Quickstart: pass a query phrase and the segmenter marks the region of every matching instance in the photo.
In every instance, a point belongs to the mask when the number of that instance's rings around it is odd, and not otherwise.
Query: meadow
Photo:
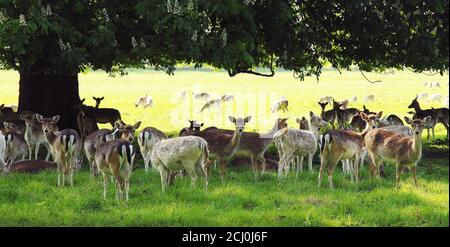
[[[340,164],[335,173],[335,190],[330,190],[324,178],[322,189],[317,188],[318,163],[314,163],[314,173],[304,172],[296,180],[292,171],[289,178],[278,181],[275,172],[269,172],[260,180],[255,182],[252,171],[247,167],[228,169],[228,177],[225,186],[221,184],[217,171],[213,171],[208,192],[204,191],[198,182],[197,188],[190,188],[190,178],[178,179],[165,195],[161,194],[159,174],[156,170],[147,174],[141,169],[136,169],[131,178],[130,191],[130,200],[127,205],[117,203],[114,198],[114,188],[110,184],[107,201],[103,200],[101,179],[91,179],[86,166],[74,175],[74,188],[57,188],[56,183],[56,172],[48,171],[33,175],[15,174],[0,177],[0,226],[445,226],[449,227],[449,178],[448,143],[444,141],[445,129],[439,124],[435,136],[440,140],[424,145],[424,157],[419,164],[418,173],[420,187],[414,187],[408,172],[402,176],[402,185],[400,189],[394,189],[394,170],[391,165],[386,168],[387,177],[380,181],[369,180],[366,168],[362,169],[363,181],[357,184],[352,183],[343,173]],[[94,104],[93,96],[106,96],[100,107],[114,107],[121,111],[123,120],[128,123],[142,121],[141,127],[150,126],[156,127],[170,135],[176,136],[181,128],[188,125],[187,119],[195,119],[208,125],[231,128],[232,124],[227,119],[228,115],[243,116],[250,115],[254,117],[246,127],[248,131],[264,131],[270,128],[275,117],[289,117],[288,124],[297,128],[296,117],[307,116],[310,110],[320,115],[320,108],[317,102],[320,97],[330,95],[340,100],[357,96],[358,101],[350,103],[352,107],[362,108],[364,95],[375,94],[375,101],[364,104],[372,111],[383,111],[385,116],[394,113],[401,117],[409,115],[407,106],[418,93],[439,94],[448,95],[448,74],[431,76],[404,71],[393,71],[389,73],[365,73],[370,79],[382,81],[372,84],[366,81],[359,72],[324,71],[318,82],[315,77],[300,81],[293,77],[292,72],[280,71],[272,79],[241,74],[231,78],[224,72],[209,69],[196,70],[181,68],[171,77],[162,72],[147,70],[130,70],[127,76],[110,77],[105,72],[91,72],[80,75],[80,98],[86,98],[86,104]],[[0,71],[0,103],[17,104],[19,75],[13,71]],[[217,97],[224,94],[234,94],[235,102],[200,113],[201,103],[191,97],[191,92],[207,92]],[[285,96],[289,101],[289,112],[272,113],[269,106],[281,96]],[[154,104],[150,109],[136,108],[134,104],[139,97],[147,94],[153,98]],[[443,103],[420,100],[422,108],[443,107]],[[424,82],[441,81],[441,88],[423,87]],[[177,93],[181,91],[187,91],[186,101],[178,102]],[[143,167],[142,160],[137,160],[137,166]]]

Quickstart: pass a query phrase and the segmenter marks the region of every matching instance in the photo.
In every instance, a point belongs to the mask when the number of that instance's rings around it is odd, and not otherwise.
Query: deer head
[[[25,123],[26,127],[32,128],[31,127],[35,126],[36,122],[37,122],[36,118],[36,114],[32,112],[28,111],[22,111],[24,112],[20,113],[20,117]]]
[[[251,120],[251,116],[248,116],[244,118],[240,118],[240,117],[236,119],[235,117],[229,116],[229,120],[234,123],[236,128],[236,132],[239,133],[239,134],[243,132],[246,123],[247,123]]]
[[[97,97],[99,98],[95,97],[91,97],[95,100],[96,103],[95,108],[99,108],[99,106],[102,100],[104,100],[104,97]]]
[[[360,112],[360,115],[363,120],[367,123],[368,129],[377,129],[375,128],[379,127],[380,121],[379,121],[383,113],[382,111],[376,114],[367,114],[363,112]]]
[[[410,105],[408,107],[409,109],[413,108],[417,108],[415,107],[419,106],[418,99],[417,95],[412,101]]]
[[[141,121],[137,121],[134,125],[123,124],[118,122],[116,122],[116,128],[120,131],[121,131],[120,139],[130,141],[128,142],[132,142],[134,139],[134,134],[136,130],[140,127],[141,123]]]
[[[58,131],[58,128],[56,124],[57,124],[60,119],[60,116],[58,115],[54,116],[50,118],[44,118],[42,115],[36,114],[36,118],[38,122],[42,125],[43,132],[46,134]]]
[[[404,118],[406,122],[406,123],[410,124],[414,134],[416,138],[421,138],[421,135],[424,128],[430,124],[432,120],[431,116],[428,116],[422,119],[416,119],[412,120],[409,118],[405,116]]]
[[[326,127],[330,124],[328,122],[324,121],[321,117],[316,115],[311,111],[310,112],[310,120],[311,126],[313,126],[319,129],[322,128]]]

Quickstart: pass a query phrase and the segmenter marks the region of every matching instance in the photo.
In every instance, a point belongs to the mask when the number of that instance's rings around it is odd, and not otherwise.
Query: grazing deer
[[[364,142],[372,161],[372,163],[370,171],[372,175],[379,177],[379,165],[384,161],[394,163],[396,164],[396,187],[399,186],[401,171],[402,167],[409,167],[412,173],[414,183],[417,187],[416,167],[422,156],[422,143],[421,134],[424,128],[429,125],[432,120],[431,116],[424,117],[426,118],[412,120],[407,117],[404,118],[406,122],[411,125],[414,133],[414,137],[402,135],[400,134],[382,129],[371,130],[365,137]]]
[[[3,122],[5,128],[4,135],[5,146],[3,158],[5,165],[11,164],[18,160],[24,160],[28,152],[28,147],[24,138],[13,123]]]
[[[403,121],[398,116],[394,114],[390,114],[390,115],[386,117],[386,119],[390,125],[404,125]]]
[[[205,92],[201,93],[194,93],[193,91],[192,95],[193,95],[195,99],[200,99],[202,101],[209,101],[211,97],[208,93]]]
[[[109,141],[117,139],[117,134],[119,130],[117,128],[113,130],[105,129],[101,129],[90,134],[85,138],[84,144],[83,146],[86,157],[90,165],[90,172],[92,177],[94,177],[98,175],[98,170],[97,166],[95,162],[95,154],[97,150],[98,147],[102,144]]]
[[[141,132],[138,137],[138,142],[144,161],[145,168],[145,172],[148,172],[149,163],[151,159],[151,155],[154,147],[156,143],[157,143],[168,138],[163,132],[153,127],[145,127]]]
[[[93,112],[86,109],[88,108],[81,108],[80,111],[77,116],[77,122],[80,132],[81,139],[84,141],[87,136],[92,133],[98,130],[99,130],[95,117],[92,113]]]
[[[143,107],[145,110],[145,108],[153,106],[153,100],[151,96],[148,96],[147,94],[144,96],[139,98],[137,102],[135,104],[136,107]]]
[[[430,128],[432,131],[432,139],[435,140],[434,129],[437,123],[437,118],[436,111],[432,109],[430,109],[422,110],[416,96],[408,107],[409,109],[413,108],[415,111],[414,116],[413,114],[413,119],[423,119],[428,116],[430,116],[432,120],[428,121],[427,120],[427,125],[423,127],[427,129],[427,140],[431,139],[430,138]]]
[[[98,109],[100,104],[103,99],[104,101],[104,97],[92,97],[95,101],[96,102],[95,107],[97,109]]]
[[[226,102],[234,100],[234,96],[232,95],[228,95],[226,94],[222,96],[221,97],[222,102]]]
[[[321,157],[321,162],[318,180],[318,187],[320,187],[324,169],[327,169],[330,188],[334,188],[333,181],[333,177],[332,179],[334,169],[339,160],[352,160],[354,163],[353,175],[358,182],[359,180],[359,163],[364,150],[364,137],[370,130],[376,128],[376,120],[380,118],[382,114],[382,111],[376,115],[368,115],[362,112],[361,117],[367,122],[366,129],[361,133],[348,130],[330,130],[322,136]]]
[[[310,127],[308,130],[288,128],[282,129],[275,133],[274,137],[274,141],[279,153],[280,160],[278,167],[278,178],[282,178],[282,171],[285,170],[285,176],[286,178],[289,169],[289,165],[292,161],[296,166],[296,177],[298,177],[298,173],[303,170],[303,160],[305,156],[308,156],[308,165],[309,171],[313,171],[312,162],[313,156],[317,150],[318,143],[319,129],[328,125],[328,123],[317,116],[312,112],[310,112]],[[300,157],[297,160],[296,156]]]
[[[39,172],[43,170],[56,169],[56,163],[52,162],[45,161],[39,160],[22,160],[24,161],[20,161],[1,167],[0,163],[0,168],[3,172],[4,174],[8,174],[12,172],[15,173],[35,173]]]
[[[73,186],[73,174],[77,160],[81,153],[81,149],[82,145],[81,140],[77,131],[72,129],[66,129],[59,131],[56,125],[61,116],[57,115],[51,118],[44,118],[42,115],[36,114],[36,119],[41,125],[47,141],[50,146],[53,159],[57,164],[58,178],[58,186],[64,186],[66,178],[70,186]],[[61,176],[62,178],[62,184],[61,181]]]
[[[372,102],[375,101],[375,95],[368,95],[364,97],[363,102],[364,103]]]
[[[336,120],[337,116],[337,112],[339,109],[340,108],[335,105],[334,105],[332,110],[325,111],[325,108],[328,104],[328,102],[322,103],[323,102],[318,102],[321,108],[321,118],[325,121],[329,123],[332,127],[333,128],[335,128],[334,124]]]
[[[133,167],[135,156],[135,151],[130,141],[122,140],[112,140],[99,145],[95,154],[95,162],[98,168],[102,172],[104,185],[103,196],[105,200],[106,198],[107,189],[109,177],[114,176],[116,188],[116,198],[119,202],[123,199],[123,195],[125,192],[125,201],[128,201],[129,197],[129,181]]]
[[[34,159],[37,160],[38,156],[39,149],[41,144],[44,145],[47,150],[47,154],[45,160],[48,161],[51,154],[50,147],[43,132],[41,124],[37,122],[35,113],[29,111],[25,111],[20,114],[21,119],[25,122],[25,126],[26,126],[24,138],[28,146],[28,153],[29,151],[28,159],[31,160],[32,156],[33,149],[35,150],[35,154]]]
[[[250,157],[251,164],[255,175],[255,179],[258,179],[257,162],[260,161],[262,165],[262,174],[264,174],[267,167],[266,159],[264,158],[264,154],[270,144],[273,140],[274,134],[279,130],[287,127],[287,122],[288,118],[277,118],[271,130],[267,132],[262,134],[253,132],[243,132],[241,137],[239,146],[233,156],[241,156]],[[229,135],[233,135],[233,130],[229,130],[219,129],[214,127],[211,127],[204,129],[205,132],[210,131],[219,131]]]
[[[288,100],[283,96],[281,96],[279,100],[273,104],[271,108],[271,112],[275,113],[276,112],[282,110],[284,111],[282,112],[287,112],[288,110]]]
[[[196,136],[184,136],[171,139],[162,140],[154,145],[153,151],[151,155],[151,162],[155,168],[156,168],[160,171],[162,190],[163,194],[170,183],[170,174],[175,174],[173,172],[185,170],[191,178],[191,187],[195,186],[196,180],[200,176],[205,178],[205,188],[207,191],[208,183],[208,171],[210,164],[209,157],[208,144],[204,139]]]
[[[190,131],[189,134],[201,137],[207,141],[209,149],[211,156],[215,157],[219,163],[222,183],[224,183],[226,172],[226,163],[229,158],[234,154],[238,147],[241,140],[241,137],[246,123],[250,121],[251,117],[249,116],[242,118],[236,118],[229,116],[229,120],[235,124],[235,131],[233,131],[233,134],[228,134],[224,133],[218,128],[200,131]],[[208,167],[207,171],[209,174],[210,170]]]

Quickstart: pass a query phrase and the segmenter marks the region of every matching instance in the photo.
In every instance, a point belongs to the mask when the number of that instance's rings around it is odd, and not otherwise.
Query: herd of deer
[[[267,168],[264,153],[273,141],[279,152],[278,179],[288,176],[289,166],[296,168],[296,177],[303,168],[303,159],[307,157],[309,171],[313,170],[313,156],[319,150],[321,161],[318,182],[319,188],[325,169],[328,174],[329,187],[333,188],[333,172],[338,162],[342,160],[343,168],[356,182],[360,179],[359,170],[366,158],[370,158],[369,170],[371,175],[379,178],[381,163],[387,162],[396,164],[396,185],[398,186],[402,168],[409,168],[413,176],[414,183],[417,184],[416,167],[421,158],[422,146],[421,134],[423,129],[432,129],[434,139],[434,126],[440,122],[448,130],[449,109],[445,108],[422,110],[416,97],[409,107],[414,109],[412,118],[403,118],[411,127],[406,127],[398,116],[392,115],[382,119],[383,112],[371,112],[364,105],[363,110],[347,107],[348,102],[337,102],[333,99],[333,108],[326,111],[327,102],[318,102],[322,110],[319,116],[310,111],[309,120],[304,117],[296,119],[300,128],[287,128],[287,118],[277,119],[271,130],[266,133],[247,132],[243,130],[252,117],[238,118],[228,117],[235,127],[233,131],[214,127],[202,128],[204,124],[190,120],[190,126],[182,129],[178,137],[169,138],[161,131],[153,127],[146,127],[136,137],[144,161],[145,171],[149,170],[150,164],[160,172],[163,193],[179,174],[189,174],[193,186],[199,177],[203,177],[206,190],[209,176],[213,167],[212,159],[216,160],[219,168],[222,184],[226,176],[226,163],[232,156],[240,155],[249,156],[256,180],[259,175],[259,164],[262,164],[262,176]],[[19,113],[0,105],[0,120],[3,124],[0,134],[0,161],[2,169],[6,173],[14,170],[27,169],[23,162],[27,157],[31,165],[29,169],[35,171],[37,166],[49,167],[50,154],[57,165],[58,186],[64,186],[67,180],[69,185],[73,187],[73,172],[80,167],[83,151],[89,163],[92,178],[102,174],[104,185],[103,195],[105,199],[109,178],[113,176],[116,187],[116,198],[128,200],[129,181],[137,151],[132,144],[136,130],[140,127],[141,121],[131,125],[124,123],[118,110],[110,108],[98,108],[103,98],[94,98],[96,106],[85,106],[83,98],[78,117],[79,133],[72,129],[59,130],[57,124],[60,117],[55,116],[48,118],[36,113],[25,111]],[[37,161],[40,145],[46,146],[47,152],[46,161]],[[110,123],[113,129],[98,129],[97,123]],[[34,149],[34,161],[31,157]],[[329,129],[321,134],[324,128]]]

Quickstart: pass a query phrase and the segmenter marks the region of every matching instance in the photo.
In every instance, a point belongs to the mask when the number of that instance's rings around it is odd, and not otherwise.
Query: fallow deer
[[[95,162],[95,154],[99,146],[104,143],[113,140],[118,139],[117,136],[118,130],[117,128],[113,130],[105,129],[101,129],[90,134],[86,137],[83,145],[85,154],[90,166],[90,172],[92,177],[94,177],[98,175],[98,170],[97,166]]]
[[[28,147],[24,138],[18,131],[16,126],[12,123],[4,122],[5,131],[4,132],[5,147],[3,160],[5,165],[9,165],[13,163],[18,160],[24,160],[28,152]]]
[[[436,111],[432,109],[428,109],[422,110],[416,96],[408,107],[409,109],[413,108],[415,111],[414,116],[413,114],[413,119],[423,119],[428,116],[430,116],[431,120],[426,123],[429,124],[423,127],[427,129],[427,140],[431,139],[430,138],[430,128],[432,131],[432,137],[433,141],[435,139],[434,130],[437,123],[437,116]]]
[[[180,136],[189,135],[188,132],[191,131],[200,131],[200,128],[205,124],[203,123],[197,123],[197,121],[195,120],[188,120],[190,124],[190,126],[188,127],[186,127],[180,130],[179,135]]]
[[[106,196],[109,177],[114,176],[116,188],[116,200],[121,201],[125,192],[125,201],[128,201],[129,197],[129,180],[132,172],[135,156],[135,151],[130,141],[123,140],[112,140],[99,145],[95,154],[95,162],[98,168],[101,172],[103,176],[103,184],[104,182],[103,196],[106,200]]]
[[[405,121],[412,126],[414,137],[402,135],[391,131],[380,129],[376,129],[369,132],[365,137],[364,142],[372,161],[372,165],[370,171],[372,175],[379,176],[379,165],[384,161],[394,163],[396,164],[396,187],[399,187],[400,178],[402,167],[409,167],[412,173],[414,184],[418,186],[416,172],[417,164],[420,160],[422,155],[422,140],[421,135],[424,128],[429,125],[432,120],[431,116],[424,117],[426,118],[412,120],[405,116]]]
[[[57,165],[55,164],[57,163],[40,160],[22,160],[24,161],[19,161],[12,164],[6,165],[2,167],[0,163],[0,170],[2,170],[4,174],[15,173],[35,173],[39,172],[43,170],[56,169]]]
[[[234,154],[237,149],[239,145],[244,128],[246,123],[250,121],[251,117],[249,116],[242,118],[236,118],[229,116],[229,120],[235,124],[235,131],[233,131],[233,134],[228,134],[224,133],[219,129],[211,129],[207,131],[190,131],[189,134],[201,137],[207,141],[210,153],[213,157],[217,159],[220,167],[220,172],[222,183],[224,183],[226,172],[226,163],[229,158]],[[208,167],[207,171],[209,174],[210,170]]]
[[[155,145],[157,143],[163,140],[167,140],[167,136],[161,131],[153,127],[145,127],[141,132],[138,137],[138,143],[144,160],[145,172],[148,172],[149,164],[151,157],[152,152]]]
[[[390,114],[390,115],[386,117],[386,119],[389,123],[391,125],[404,125],[403,121],[398,116],[394,114]]]
[[[283,96],[281,96],[279,100],[273,104],[271,108],[271,112],[275,113],[276,112],[282,110],[284,111],[282,112],[287,112],[288,110],[288,100]]]
[[[79,135],[77,131],[72,129],[66,129],[59,131],[56,125],[60,118],[59,114],[51,118],[44,118],[42,115],[36,114],[36,119],[42,126],[43,131],[49,144],[52,153],[53,159],[57,164],[58,178],[58,186],[64,186],[66,178],[70,186],[73,186],[73,174],[77,160],[81,153],[82,143]],[[61,176],[62,178],[62,184],[61,181]]]
[[[82,108],[77,116],[77,121],[80,132],[80,135],[83,142],[88,135],[98,130],[99,130],[96,120],[94,116],[91,111],[87,110],[87,108]]]
[[[447,108],[438,108],[436,109],[432,107],[432,110],[434,110],[436,114],[437,120],[440,123],[446,128],[447,134],[447,138],[449,138],[449,109]]]
[[[297,117],[296,121],[299,125],[299,129],[304,130],[308,130],[310,129],[308,121],[305,117],[300,118],[302,119],[298,118]]]
[[[348,125],[354,115],[358,114],[359,110],[355,108],[346,108],[344,105],[344,103],[340,102],[333,101],[333,108],[336,109],[337,120],[338,124],[338,128],[342,129]]]
[[[95,103],[95,108],[98,109],[101,102],[102,101],[104,100],[104,97],[93,97],[95,96],[91,97],[95,100],[96,104]]]
[[[196,181],[199,176],[204,177],[205,187],[207,191],[208,181],[208,175],[207,170],[210,167],[208,144],[204,139],[196,136],[185,136],[163,140],[155,144],[151,156],[151,164],[160,171],[162,190],[163,194],[170,183],[170,174],[179,171],[185,170],[191,178],[191,187],[195,186]]]
[[[139,98],[137,102],[135,104],[136,107],[143,107],[144,109],[152,106],[153,104],[153,100],[151,96],[148,96],[147,94],[144,96]]]
[[[25,122],[25,128],[26,126],[24,138],[28,146],[28,159],[31,161],[32,157],[33,148],[35,153],[34,159],[37,160],[38,158],[39,149],[41,144],[47,149],[47,154],[45,160],[48,161],[51,154],[50,147],[43,132],[41,124],[36,120],[36,114],[29,111],[25,111],[20,114],[21,119]]]
[[[204,92],[200,93],[194,93],[193,91],[192,95],[193,95],[195,99],[200,99],[202,101],[208,101],[211,97],[208,93]]]
[[[210,108],[214,107],[219,108],[222,102],[222,99],[220,98],[218,99],[216,99],[210,100],[204,104],[200,111],[199,111],[200,113],[207,109],[209,110]]]
[[[82,110],[87,114],[94,117],[97,123],[103,123],[101,124],[110,123],[112,127],[114,127],[116,122],[117,122],[121,123],[122,121],[120,112],[116,109],[112,108],[97,108],[90,106],[85,105],[83,104],[85,100],[84,98],[80,103],[80,110]]]
[[[352,160],[354,165],[353,174],[357,182],[359,179],[359,163],[364,150],[364,137],[370,130],[376,128],[376,120],[380,118],[382,114],[382,111],[376,115],[368,115],[362,112],[361,117],[367,122],[366,129],[361,133],[348,130],[330,130],[322,136],[321,157],[321,162],[318,180],[318,187],[320,187],[324,169],[327,169],[330,188],[334,188],[333,181],[333,177],[332,179],[334,169],[339,160]]]
[[[321,115],[320,115],[323,120],[329,123],[332,127],[333,128],[335,128],[334,124],[337,118],[337,112],[339,109],[339,107],[333,106],[333,109],[326,111],[325,112],[325,108],[328,104],[328,102],[322,103],[323,102],[318,102],[321,108]]]
[[[134,139],[134,135],[137,130],[140,126],[141,125],[141,121],[139,121],[134,124],[135,125],[126,124],[122,124],[118,122],[115,125],[116,128],[120,131],[119,134],[119,139],[126,140],[132,143]]]

